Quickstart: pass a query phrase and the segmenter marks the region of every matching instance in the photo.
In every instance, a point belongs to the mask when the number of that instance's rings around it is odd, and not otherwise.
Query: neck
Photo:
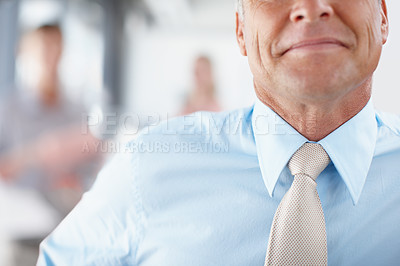
[[[214,90],[212,86],[205,87],[205,86],[201,88],[197,87],[197,89],[193,90],[192,95],[193,98],[200,99],[207,99],[214,98]]]
[[[58,79],[51,76],[49,77],[46,77],[41,79],[39,83],[39,87],[41,92],[40,95],[40,99],[43,105],[47,106],[48,107],[52,107],[58,105],[59,97]]]
[[[368,102],[371,96],[372,78],[371,76],[360,86],[339,98],[328,100],[302,101],[295,99],[280,96],[270,95],[267,90],[260,89],[255,83],[256,95],[266,105],[274,111],[302,135],[310,141],[320,141],[357,114],[363,109]]]

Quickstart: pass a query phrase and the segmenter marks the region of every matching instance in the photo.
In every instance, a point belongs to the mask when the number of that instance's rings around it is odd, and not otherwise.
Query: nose
[[[308,22],[312,22],[323,19],[327,19],[332,16],[334,12],[332,6],[325,0],[295,0],[292,11],[291,10],[290,18],[292,22],[298,22],[303,21]]]

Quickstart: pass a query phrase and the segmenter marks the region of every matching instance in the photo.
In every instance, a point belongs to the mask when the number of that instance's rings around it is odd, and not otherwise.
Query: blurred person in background
[[[372,79],[388,36],[386,0],[349,0],[239,1],[236,16],[236,35],[241,54],[247,56],[257,97],[253,107],[215,114],[201,112],[191,117],[172,119],[139,136],[129,144],[133,151],[118,154],[100,173],[94,186],[61,224],[42,244],[38,265],[244,265],[329,265],[377,265],[398,265],[400,260],[400,207],[400,117],[376,111],[371,101]],[[149,151],[133,152],[139,147],[157,147]]]
[[[85,189],[90,185],[91,181],[101,164],[102,158],[95,150],[96,145],[99,141],[87,130],[86,126],[82,121],[85,110],[80,104],[69,101],[62,93],[58,73],[58,68],[63,48],[63,37],[59,25],[45,25],[22,36],[18,53],[19,62],[25,70],[24,74],[27,82],[15,92],[0,101],[0,184],[4,191],[15,189],[27,194],[33,191],[40,197],[44,196],[48,203],[54,207],[60,219],[66,215],[79,200]],[[40,239],[50,228],[37,230],[30,227],[29,223],[35,224],[31,217],[23,216],[27,209],[33,208],[32,202],[28,201],[19,206],[12,207],[17,200],[10,196],[6,200],[9,206],[2,205],[0,212],[8,212],[4,220],[9,219],[9,224],[4,221],[1,225],[3,230],[8,230],[12,239],[15,234],[20,238],[28,237]],[[36,216],[39,224],[45,214],[39,212]],[[19,209],[13,211],[17,217],[11,217],[10,208]],[[32,228],[30,233],[27,228]]]
[[[194,66],[194,86],[192,90],[187,98],[181,114],[184,115],[199,111],[212,111],[216,112],[221,110],[220,106],[216,97],[216,91],[212,68],[212,63],[210,59],[206,56],[199,56],[196,60]]]

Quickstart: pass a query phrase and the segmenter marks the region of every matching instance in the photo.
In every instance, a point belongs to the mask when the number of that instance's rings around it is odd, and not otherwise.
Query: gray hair
[[[243,0],[237,0],[237,11],[239,15],[239,17],[242,21],[243,20],[244,14],[243,4]]]
[[[243,1],[244,0],[237,0],[237,11],[239,15],[239,17],[242,21],[244,17]],[[382,0],[378,0],[378,1],[380,5],[382,4]]]

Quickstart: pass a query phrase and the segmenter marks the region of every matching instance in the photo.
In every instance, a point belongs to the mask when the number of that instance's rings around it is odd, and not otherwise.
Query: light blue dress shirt
[[[286,165],[293,153],[308,140],[258,100],[254,107],[225,113],[200,113],[168,121],[142,134],[132,142],[101,171],[95,184],[78,205],[50,236],[42,243],[38,265],[139,265],[143,266],[166,265],[176,266],[215,265],[264,265],[270,229],[275,212],[282,198],[291,185],[293,179]],[[375,112],[371,102],[363,110],[320,142],[333,161],[317,179],[317,187],[326,220],[329,265],[398,265],[400,261],[400,117]]]

